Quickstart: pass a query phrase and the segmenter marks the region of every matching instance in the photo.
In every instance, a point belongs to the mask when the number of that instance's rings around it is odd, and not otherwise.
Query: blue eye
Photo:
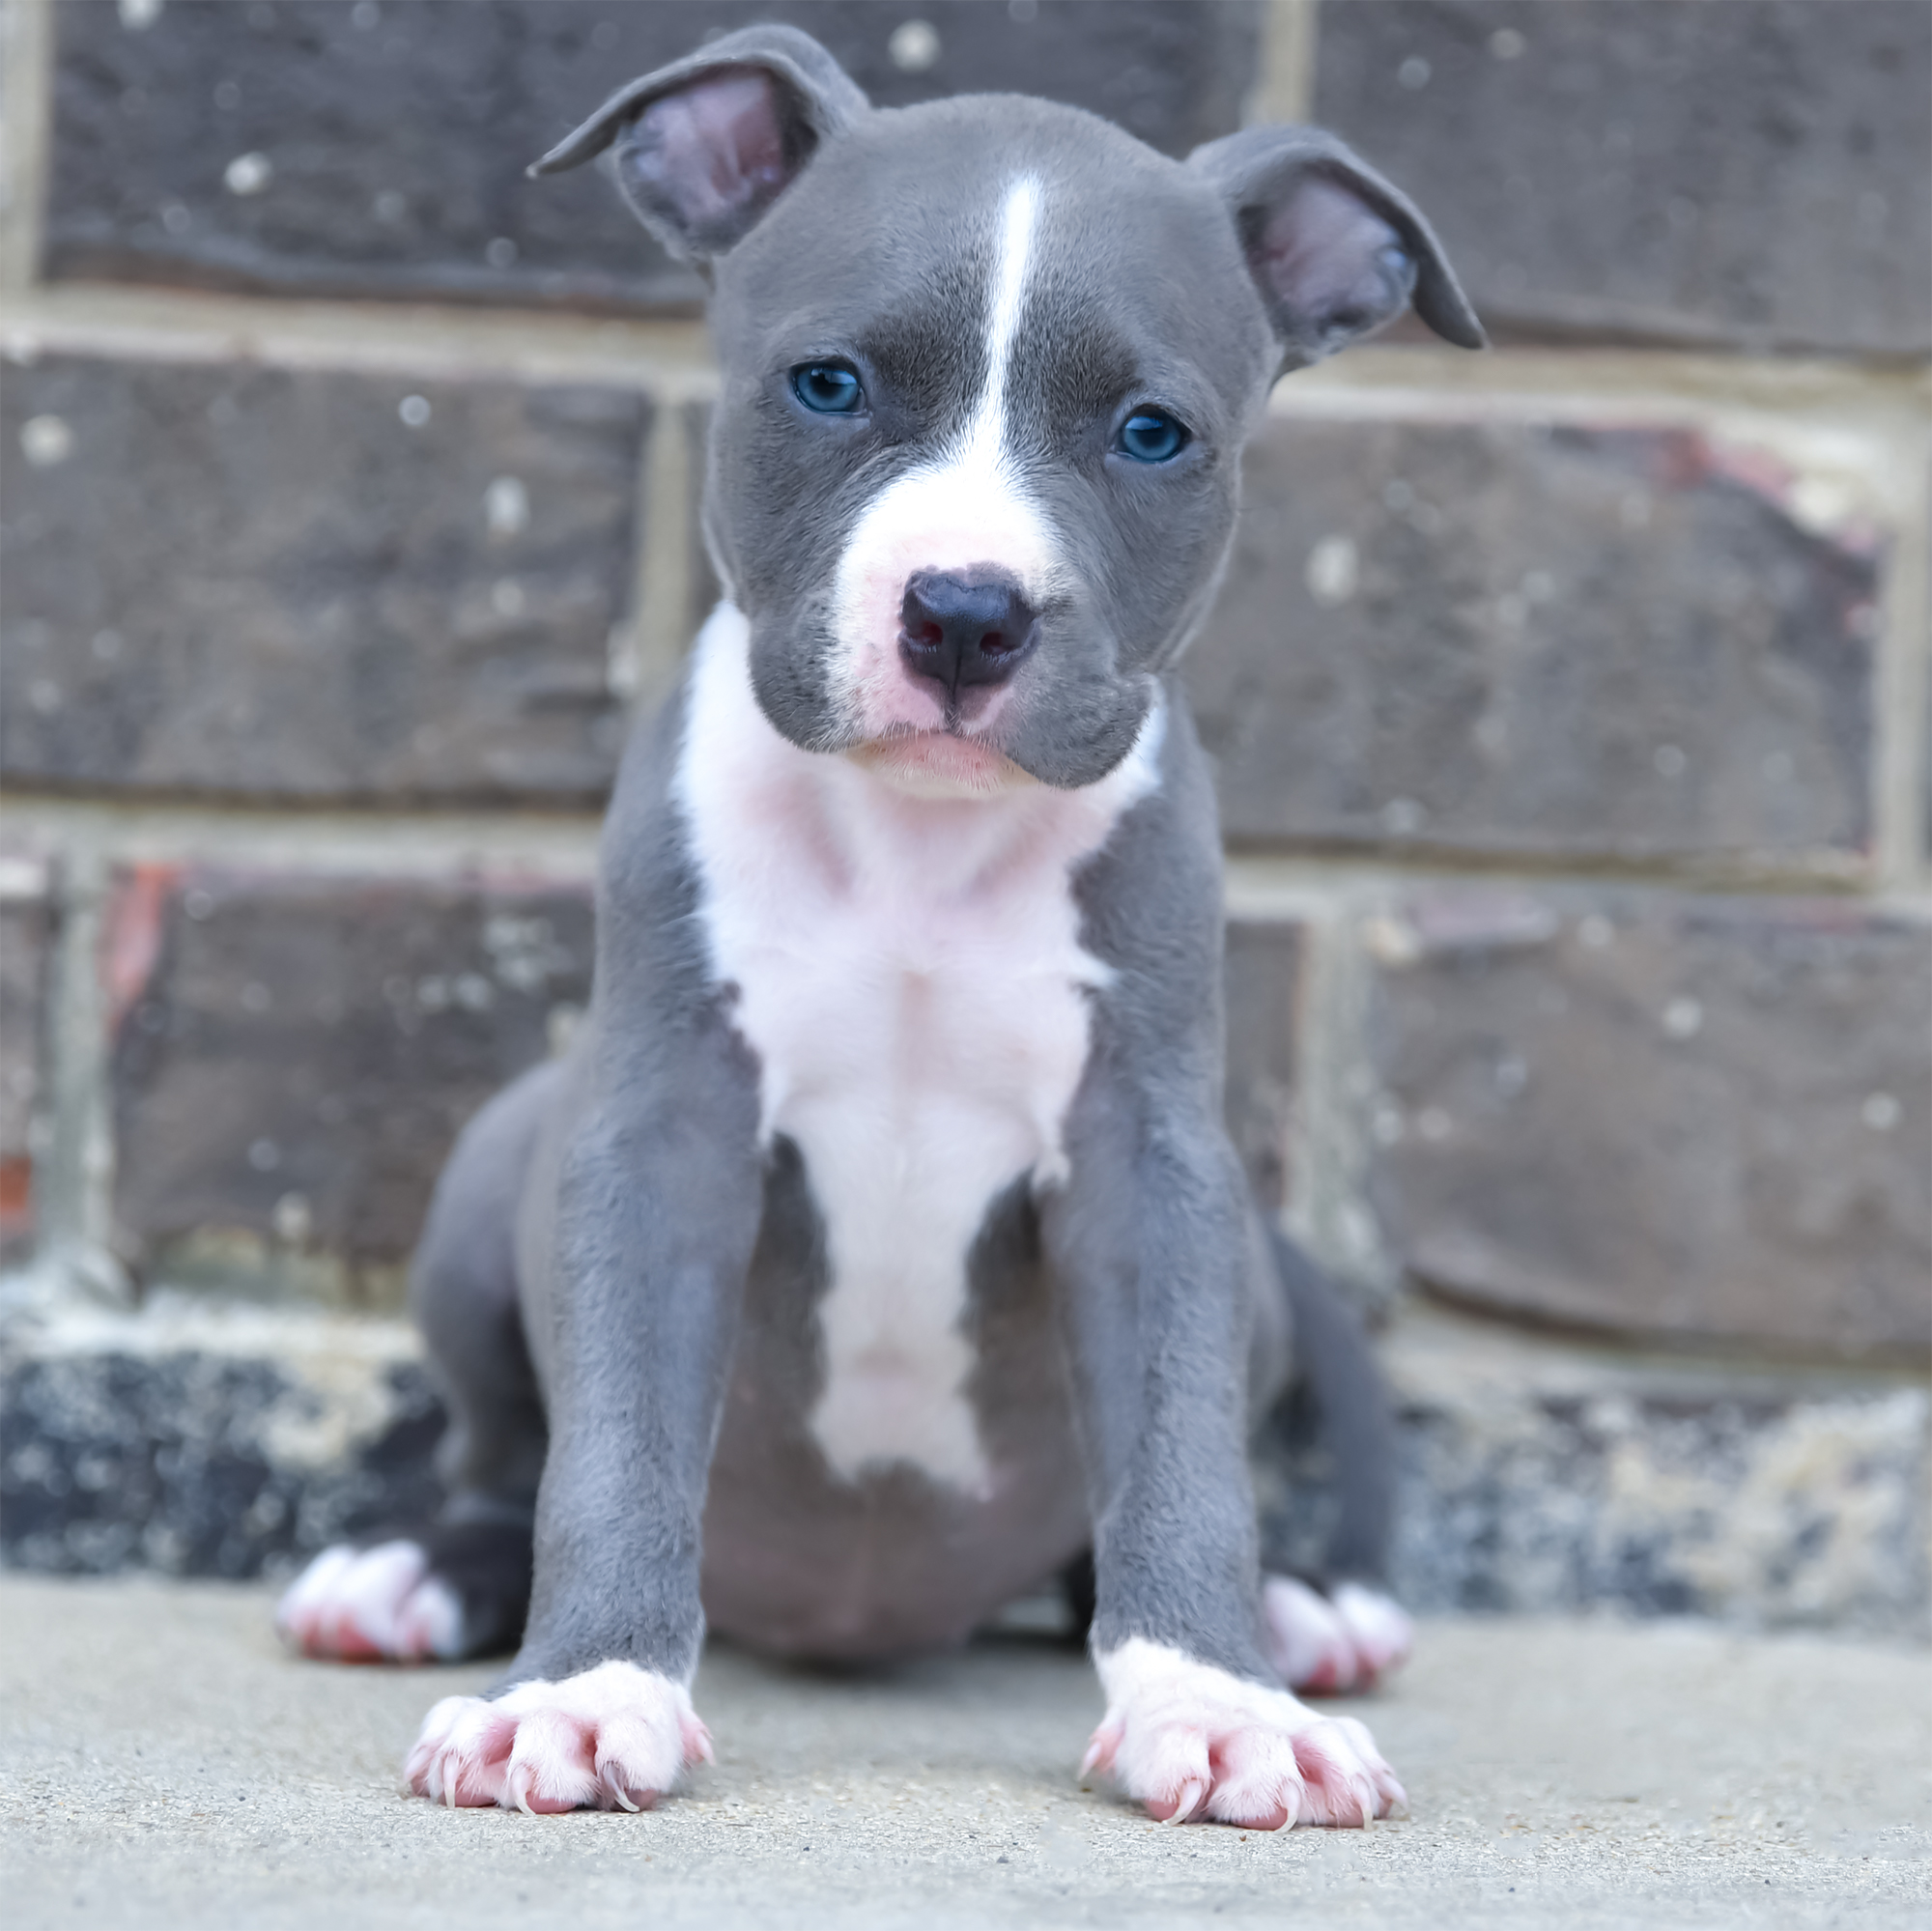
[[[857,374],[849,368],[836,362],[814,362],[797,366],[790,373],[791,385],[796,396],[807,409],[822,413],[852,413],[864,407],[864,391]]]
[[[1191,440],[1190,433],[1180,422],[1163,411],[1142,410],[1131,415],[1122,427],[1115,445],[1122,453],[1138,462],[1151,464],[1165,463],[1177,456]]]

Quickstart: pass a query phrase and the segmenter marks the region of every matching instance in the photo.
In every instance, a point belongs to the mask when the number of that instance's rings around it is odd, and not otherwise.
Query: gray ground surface
[[[96,1924],[343,1927],[464,1924],[939,1927],[1260,1923],[1428,1926],[1924,1925],[1932,1888],[1932,1661],[1923,1651],[1733,1635],[1697,1627],[1504,1621],[1433,1623],[1397,1685],[1359,1704],[1410,1790],[1414,1816],[1362,1832],[1159,1828],[1073,1774],[1099,1701],[1088,1667],[1065,1650],[1012,1639],[867,1678],[802,1675],[718,1649],[706,1659],[696,1691],[719,1749],[690,1796],[654,1814],[531,1819],[497,1812],[445,1812],[402,1795],[396,1766],[430,1700],[485,1682],[486,1670],[399,1671],[303,1664],[278,1654],[260,1590],[135,1581],[65,1583],[13,1576],[0,1581],[0,1806],[7,1843],[0,1911],[10,1927]]]

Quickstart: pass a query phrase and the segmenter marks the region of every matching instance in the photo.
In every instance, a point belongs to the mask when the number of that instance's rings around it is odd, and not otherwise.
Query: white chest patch
[[[964,1332],[968,1253],[993,1197],[1024,1176],[1050,1181],[1064,1164],[1061,1129],[1088,1053],[1088,990],[1105,982],[1106,967],[1081,949],[1069,871],[1104,841],[1120,814],[1155,785],[1162,713],[1152,712],[1131,755],[1100,783],[1070,793],[1028,782],[985,798],[912,798],[845,757],[803,752],[781,737],[758,710],[748,674],[746,618],[724,604],[699,635],[677,785],[703,883],[703,916],[717,975],[738,987],[737,1025],[760,1061],[761,1133],[797,1144],[826,1233],[830,1284],[820,1308],[826,1381],[810,1423],[831,1465],[849,1480],[870,1464],[905,1460],[960,1488],[985,1492],[991,1477],[965,1387],[975,1358]]]

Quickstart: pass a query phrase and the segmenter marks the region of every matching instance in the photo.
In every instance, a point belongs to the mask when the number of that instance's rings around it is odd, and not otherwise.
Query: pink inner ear
[[[1398,233],[1347,188],[1320,178],[1307,178],[1297,185],[1267,220],[1259,237],[1256,266],[1292,316],[1320,324],[1322,319],[1346,312],[1387,309],[1387,281],[1379,267],[1383,249],[1403,246]]]
[[[690,228],[699,230],[753,204],[770,200],[787,179],[777,89],[771,77],[759,69],[726,68],[651,104],[639,119],[638,133],[645,171]]]

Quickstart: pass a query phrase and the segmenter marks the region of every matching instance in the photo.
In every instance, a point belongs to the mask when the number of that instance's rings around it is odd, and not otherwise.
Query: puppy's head
[[[1424,217],[1331,137],[1307,128],[1255,129],[1208,146],[1180,164],[1084,112],[1020,97],[967,97],[898,111],[875,110],[818,43],[793,29],[747,29],[621,91],[534,170],[568,168],[609,149],[625,197],[660,241],[708,275],[723,377],[705,494],[705,530],[724,582],[751,623],[753,685],[772,724],[801,747],[860,758],[909,790],[957,795],[1035,781],[1074,787],[1104,777],[1133,745],[1163,671],[1206,615],[1234,527],[1240,449],[1277,375],[1343,348],[1410,306],[1448,340],[1479,347],[1482,333]]]

